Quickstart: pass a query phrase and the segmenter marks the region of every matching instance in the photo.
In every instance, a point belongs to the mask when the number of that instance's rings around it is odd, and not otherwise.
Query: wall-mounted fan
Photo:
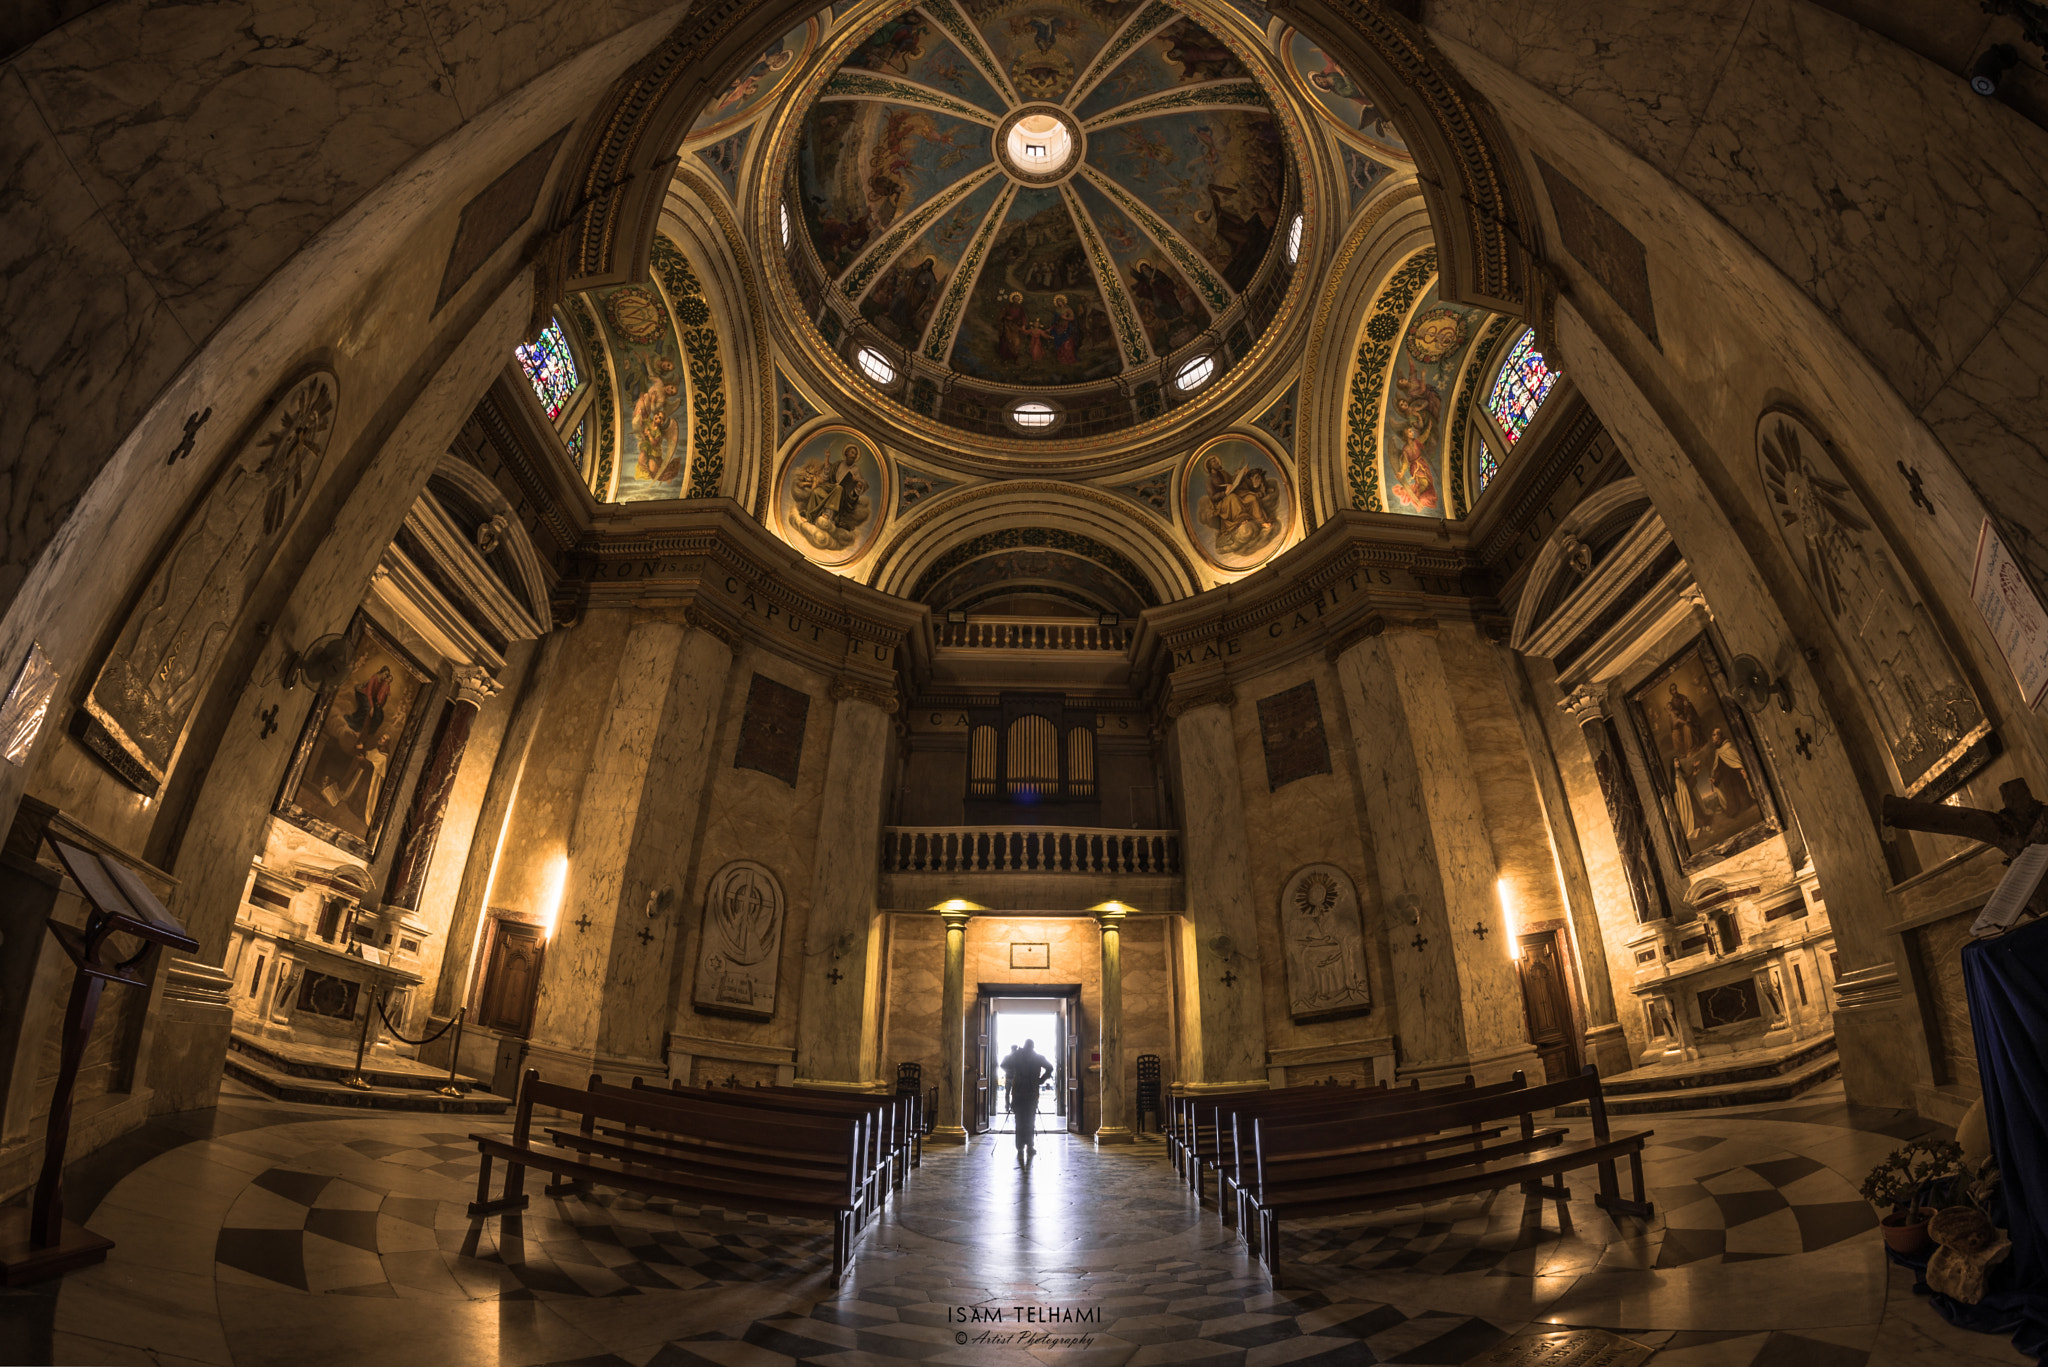
[[[1754,656],[1737,655],[1730,665],[1730,681],[1737,698],[1747,712],[1760,713],[1774,696],[1777,700],[1780,710],[1789,713],[1792,709],[1792,691],[1788,682],[1782,679],[1773,681],[1764,667]]]

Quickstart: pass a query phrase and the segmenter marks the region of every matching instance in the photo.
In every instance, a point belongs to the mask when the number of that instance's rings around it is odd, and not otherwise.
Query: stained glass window
[[[570,347],[558,321],[552,321],[534,343],[516,346],[515,353],[523,370],[550,419],[558,418],[580,382]]]
[[[585,433],[588,423],[588,418],[576,424],[565,439],[565,446],[574,468],[581,470],[585,451]]]
[[[1482,439],[1479,445],[1477,465],[1478,488],[1482,493],[1498,471],[1498,462],[1486,441]]]
[[[1502,365],[1485,406],[1497,422],[1505,439],[1511,443],[1518,440],[1551,390],[1556,377],[1534,346],[1534,330],[1526,330],[1516,342]]]

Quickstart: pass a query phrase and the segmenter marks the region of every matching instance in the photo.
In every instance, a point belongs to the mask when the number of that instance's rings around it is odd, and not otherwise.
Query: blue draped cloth
[[[1961,956],[1979,1065],[1991,1149],[2002,1175],[2001,1210],[1988,1212],[2006,1228],[2014,1246],[2008,1259],[1994,1270],[1984,1301],[1972,1306],[1929,1292],[1934,1308],[1960,1327],[2011,1335],[2017,1349],[2039,1360],[2048,1350],[2048,918],[1996,938],[1964,945]]]

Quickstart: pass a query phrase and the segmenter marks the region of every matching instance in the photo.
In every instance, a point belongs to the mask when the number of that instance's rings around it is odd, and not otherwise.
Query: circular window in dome
[[[1063,169],[1072,156],[1074,140],[1063,122],[1049,114],[1033,114],[1019,120],[1008,132],[1007,147],[1012,161],[1034,173],[1049,174]]]
[[[1215,359],[1207,354],[1191,358],[1180,367],[1174,378],[1174,387],[1183,392],[1191,392],[1206,383],[1215,374]]]
[[[1028,399],[1013,404],[1006,412],[1007,419],[1013,427],[1029,435],[1042,435],[1051,431],[1063,421],[1065,414],[1059,406],[1049,400],[1039,399]]]
[[[782,246],[787,250],[791,240],[791,227],[790,216],[787,203],[783,202],[779,206],[779,219],[780,235]]]
[[[1292,220],[1287,239],[1287,258],[1290,265],[1298,263],[1305,224],[1304,215],[1297,213]]]
[[[894,383],[898,372],[894,363],[880,351],[870,347],[862,347],[856,352],[855,359],[857,365],[866,377],[879,386],[888,386]]]

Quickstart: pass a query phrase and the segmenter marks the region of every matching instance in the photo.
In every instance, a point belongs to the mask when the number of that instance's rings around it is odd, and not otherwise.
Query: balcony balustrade
[[[1177,876],[1182,872],[1179,831],[1051,827],[919,827],[885,827],[883,870],[900,873],[939,872],[978,873],[1012,872],[1126,874]]]

